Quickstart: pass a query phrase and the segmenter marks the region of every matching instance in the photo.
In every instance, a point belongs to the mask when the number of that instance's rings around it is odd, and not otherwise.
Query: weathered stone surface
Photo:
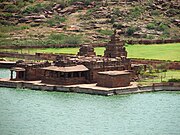
[[[103,72],[98,72],[97,86],[106,87],[112,88],[119,87],[125,87],[130,85],[130,73],[123,71],[107,71]]]
[[[85,45],[81,46],[81,48],[79,50],[78,55],[81,56],[86,56],[90,57],[91,56],[95,56],[96,54],[92,45]]]
[[[64,10],[59,11],[59,13],[63,14],[67,13],[65,14],[69,13],[73,13],[78,9],[74,6],[70,6],[63,9]]]
[[[111,41],[107,44],[106,49],[104,52],[104,56],[107,57],[113,58],[120,57],[124,56],[127,57],[127,51],[125,49],[124,45],[125,45],[124,41],[122,41],[118,38],[116,34],[117,34],[115,30],[114,36],[113,34],[111,37]]]

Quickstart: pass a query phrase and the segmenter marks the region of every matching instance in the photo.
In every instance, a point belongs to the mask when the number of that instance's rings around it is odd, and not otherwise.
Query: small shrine
[[[119,39],[116,33],[116,31],[115,29],[113,36],[112,34],[111,39],[109,43],[107,44],[106,49],[104,52],[104,57],[112,58],[121,57],[127,57],[127,52],[124,46],[125,44],[125,42],[124,41]]]
[[[126,71],[106,71],[102,72],[98,72],[97,86],[106,87],[112,88],[119,87],[125,87],[130,85],[130,73]]]
[[[97,55],[96,54],[94,51],[94,49],[92,45],[82,45],[79,50],[78,55],[79,56],[84,56],[89,57]]]

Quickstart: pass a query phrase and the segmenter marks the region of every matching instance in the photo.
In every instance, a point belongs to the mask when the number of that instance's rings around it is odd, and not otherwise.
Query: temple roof
[[[79,72],[86,71],[90,70],[83,65],[77,65],[75,66],[61,67],[56,66],[52,66],[41,68],[43,69],[51,71],[67,72]]]
[[[25,71],[25,69],[20,67],[14,67],[9,70],[19,72],[21,71]]]

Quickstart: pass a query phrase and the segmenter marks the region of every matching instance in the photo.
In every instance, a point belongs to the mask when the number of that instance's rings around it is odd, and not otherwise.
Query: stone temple
[[[60,55],[56,57],[56,61],[52,63],[47,62],[41,63],[28,63],[24,62],[17,64],[17,66],[11,69],[11,80],[22,80],[27,81],[40,80],[44,83],[58,85],[69,85],[80,84],[97,83],[97,86],[106,87],[121,87],[128,86],[133,79],[136,75],[136,72],[131,65],[131,61],[127,57],[127,52],[124,46],[124,41],[122,41],[117,37],[115,32],[111,37],[110,43],[109,41],[104,52],[104,56],[96,56],[94,49],[91,45],[85,45],[81,46],[77,55]],[[17,77],[13,78],[13,74],[14,70],[16,72],[16,76]]]
[[[127,52],[124,46],[125,44],[125,42],[119,39],[116,35],[116,34],[113,34],[111,37],[111,41],[107,44],[106,49],[104,53],[104,56],[107,57],[111,58],[122,57],[127,57]],[[116,31],[114,32],[116,33]]]

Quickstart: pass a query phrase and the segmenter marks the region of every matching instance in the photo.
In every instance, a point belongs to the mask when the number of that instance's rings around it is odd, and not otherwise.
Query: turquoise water
[[[0,134],[3,135],[121,135],[180,135],[180,92],[164,92],[148,93],[117,96],[112,96],[108,97],[91,95],[70,93],[52,92],[38,91],[7,88],[0,88]],[[6,71],[0,72],[0,76],[6,76],[8,72]]]
[[[0,67],[0,78],[10,78],[10,70],[8,69],[1,69]]]

